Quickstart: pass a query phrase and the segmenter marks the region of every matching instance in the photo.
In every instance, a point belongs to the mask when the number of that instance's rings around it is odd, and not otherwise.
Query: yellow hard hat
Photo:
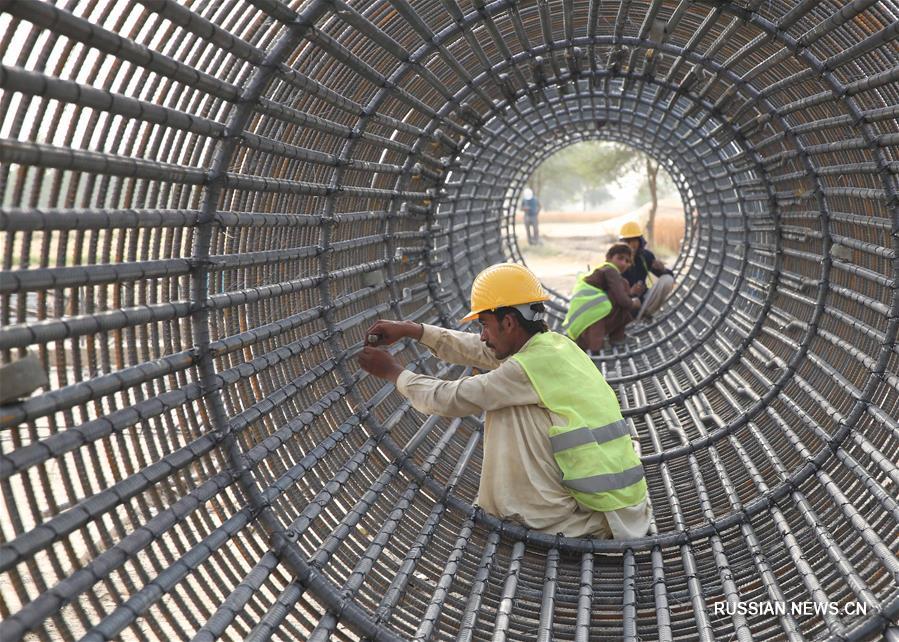
[[[550,298],[545,292],[536,276],[523,265],[511,263],[501,263],[487,267],[478,274],[472,283],[470,299],[471,311],[460,322],[469,321],[476,318],[481,312],[494,310],[499,308],[546,301]]]
[[[621,239],[642,237],[642,230],[640,224],[633,221],[629,221],[622,226],[620,230],[619,237]]]

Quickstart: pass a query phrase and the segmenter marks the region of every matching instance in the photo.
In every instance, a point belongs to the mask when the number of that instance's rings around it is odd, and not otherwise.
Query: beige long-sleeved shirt
[[[549,427],[566,421],[543,406],[524,369],[513,359],[498,360],[476,334],[424,325],[421,342],[439,358],[449,363],[467,365],[489,371],[483,374],[447,381],[405,370],[397,379],[397,388],[420,412],[452,417],[485,414],[483,442],[483,460],[477,504],[487,511],[499,517],[518,521],[535,530],[572,537],[592,537],[623,539],[645,536],[650,525],[651,509],[647,501],[635,506],[607,512],[591,511],[580,507],[561,482],[561,473],[555,462],[548,435]]]

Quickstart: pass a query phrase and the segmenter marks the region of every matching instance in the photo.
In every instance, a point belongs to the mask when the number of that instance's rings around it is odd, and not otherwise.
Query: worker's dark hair
[[[526,333],[532,336],[539,333],[547,332],[549,329],[547,323],[543,320],[538,320],[530,321],[525,319],[519,310],[512,307],[502,307],[490,312],[496,316],[498,322],[502,322],[503,318],[510,314],[515,317],[519,325],[524,329]],[[530,308],[536,312],[545,312],[545,306],[541,303],[533,303]]]
[[[606,254],[606,259],[611,260],[615,256],[625,254],[632,257],[633,253],[629,245],[623,243],[619,243],[611,246]]]

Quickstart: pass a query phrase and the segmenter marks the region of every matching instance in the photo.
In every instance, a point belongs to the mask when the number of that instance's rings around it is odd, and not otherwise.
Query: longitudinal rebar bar
[[[574,2],[570,0],[187,1],[133,0],[56,4],[40,0],[0,0],[0,360],[5,365],[33,352],[50,378],[50,386],[0,408],[0,635],[6,639],[418,639],[899,640],[899,138],[899,7],[894,0]],[[356,368],[367,325],[383,316],[455,327],[476,272],[495,261],[525,261],[516,241],[516,208],[528,176],[552,153],[585,139],[622,142],[648,154],[672,175],[687,221],[672,296],[653,321],[634,327],[626,344],[595,356],[640,444],[656,520],[649,536],[631,541],[575,539],[531,531],[473,506],[481,471],[481,418],[448,419],[420,414],[392,388]],[[450,379],[472,371],[440,363],[414,342],[390,348],[409,368]],[[551,320],[557,327],[568,304],[564,293],[552,292]],[[784,612],[752,612],[739,604],[786,605]]]

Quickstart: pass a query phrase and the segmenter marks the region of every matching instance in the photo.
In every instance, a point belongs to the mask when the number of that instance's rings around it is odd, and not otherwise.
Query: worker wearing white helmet
[[[539,226],[538,217],[541,207],[540,203],[530,186],[523,189],[522,200],[522,208],[524,216],[524,222],[528,245],[540,245],[539,232]]]
[[[481,335],[410,322],[378,321],[368,330],[369,340],[360,357],[361,367],[371,374],[395,382],[398,390],[422,413],[454,417],[485,414],[482,469],[477,504],[491,514],[521,522],[534,530],[573,537],[630,538],[645,536],[652,520],[643,468],[627,422],[623,419],[617,397],[588,356],[567,337],[549,331],[542,317],[547,296],[536,277],[523,266],[505,263],[488,267],[475,278],[471,292],[471,309],[462,321],[479,320]],[[448,381],[406,370],[389,352],[375,348],[404,338],[415,338],[446,362],[472,366],[490,372]]]

